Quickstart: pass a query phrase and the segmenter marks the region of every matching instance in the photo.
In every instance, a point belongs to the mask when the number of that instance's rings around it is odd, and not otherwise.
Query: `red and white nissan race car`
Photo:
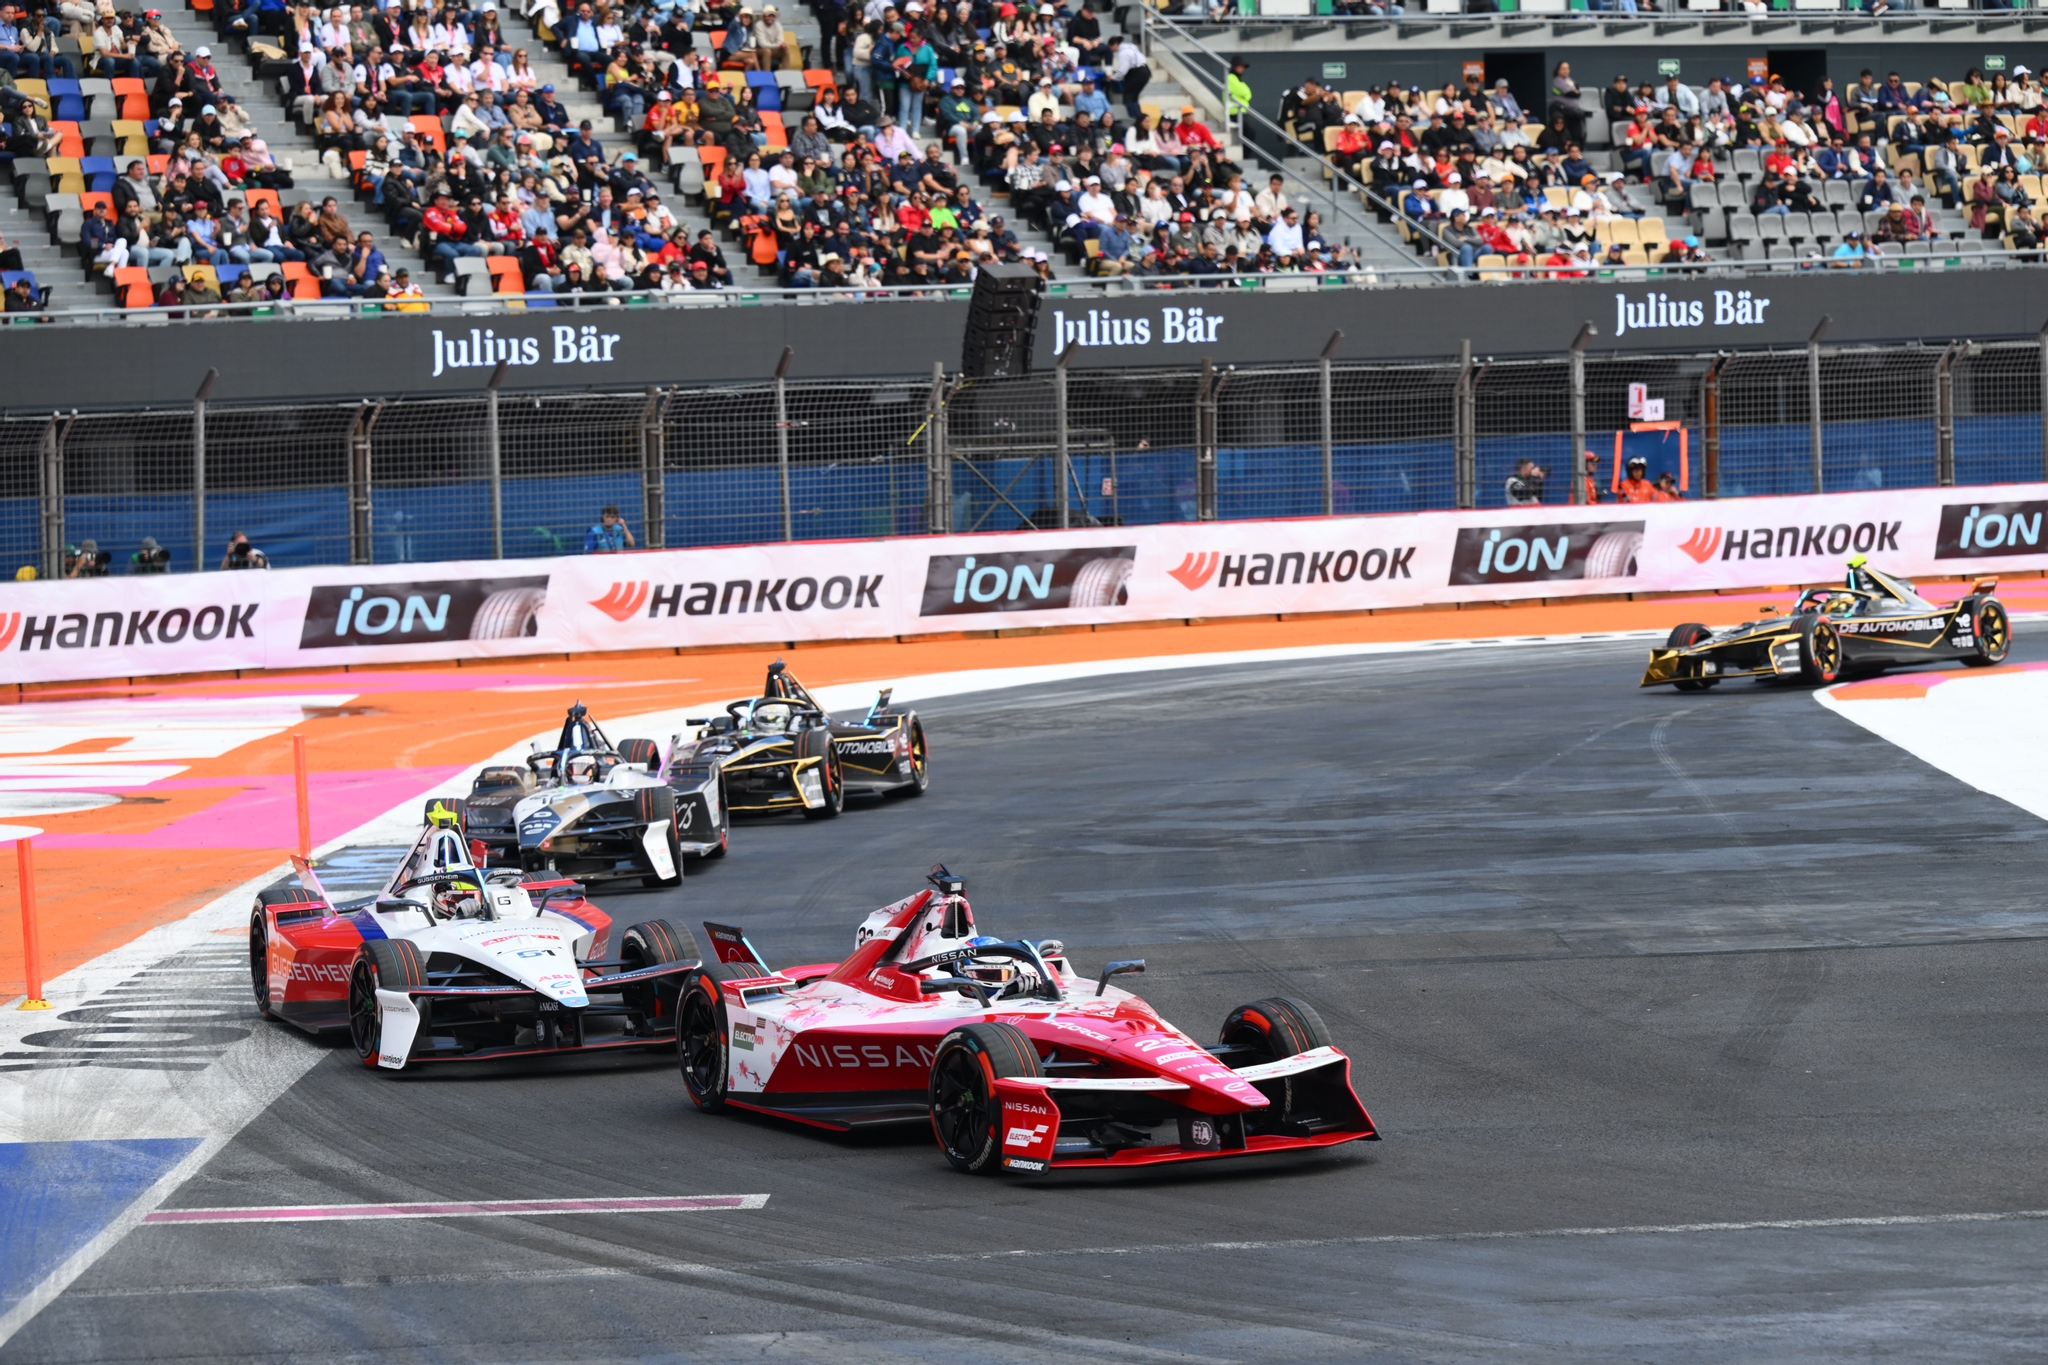
[[[1204,1045],[1160,1019],[1140,998],[1108,985],[1113,976],[1142,971],[1143,961],[1111,962],[1094,982],[1076,977],[1060,942],[1002,941],[977,934],[961,879],[934,867],[931,888],[871,914],[857,932],[855,953],[845,961],[769,970],[739,929],[706,923],[715,956],[687,978],[680,1003],[677,1044],[685,1086],[700,1109],[745,1108],[839,1131],[887,1123],[928,1121],[949,1163],[966,1173],[1036,1173],[1073,1168],[1109,1168],[1320,1148],[1379,1137],[1350,1083],[1349,1065],[1310,1006],[1287,998],[1259,1000],[1228,1013],[1217,1043]]]
[[[394,1070],[422,1061],[475,1060],[627,1047],[669,1047],[681,978],[700,964],[692,935],[659,919],[616,930],[609,916],[583,898],[582,888],[568,879],[530,880],[517,868],[480,869],[449,818],[428,827],[377,895],[336,905],[304,859],[292,859],[301,885],[269,888],[258,895],[248,934],[252,983],[259,1012],[315,1033],[346,1027],[365,1065]]]

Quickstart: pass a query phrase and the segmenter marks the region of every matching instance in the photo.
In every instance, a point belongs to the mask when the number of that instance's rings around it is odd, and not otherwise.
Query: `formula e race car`
[[[315,1033],[346,1027],[365,1065],[394,1070],[416,1063],[671,1045],[680,981],[700,964],[692,935],[659,918],[619,929],[568,880],[528,881],[517,869],[480,869],[449,819],[428,827],[378,895],[337,905],[304,859],[293,858],[299,884],[259,892],[249,931],[250,966],[258,1011]]]
[[[529,871],[550,870],[590,880],[639,877],[645,885],[672,886],[681,880],[685,855],[720,857],[726,850],[729,823],[716,777],[694,781],[662,779],[663,754],[651,739],[626,739],[614,747],[579,701],[571,707],[555,747],[529,754],[525,766],[495,765],[481,770],[466,801],[429,801],[429,820],[438,804],[454,811],[465,837],[482,842],[487,863],[514,865]]]
[[[838,816],[849,793],[923,795],[929,784],[927,743],[921,721],[913,710],[891,705],[892,689],[884,689],[860,721],[835,721],[778,659],[769,666],[762,696],[730,703],[725,716],[693,719],[687,723],[702,727],[693,739],[675,737],[666,775],[678,791],[695,790],[721,776],[730,810],[748,814],[802,810],[811,819]]]
[[[968,1173],[1035,1173],[1072,1168],[1109,1168],[1320,1148],[1379,1136],[1351,1086],[1348,1064],[1309,1005],[1285,997],[1254,1001],[1227,1014],[1217,1043],[1203,1045],[1162,1020],[1138,997],[1108,986],[1112,977],[1144,970],[1142,961],[1110,962],[1093,982],[1077,976],[1060,942],[1003,941],[978,934],[961,881],[940,865],[930,874],[930,888],[866,917],[847,960],[770,970],[738,928],[706,923],[714,957],[688,976],[679,1008],[678,1052],[685,1087],[700,1110],[747,1109],[837,1131],[902,1122],[929,1123],[949,1164]]]
[[[1908,580],[1871,568],[1860,554],[1850,560],[1844,588],[1808,588],[1788,613],[1769,616],[1720,631],[1693,622],[1673,628],[1663,649],[1654,650],[1640,686],[1671,684],[1683,691],[1702,691],[1730,677],[1797,677],[1813,685],[1826,685],[1851,672],[1878,672],[1891,665],[1955,659],[1976,667],[2003,661],[2011,645],[2010,617],[1994,595],[1996,579],[1979,580],[1968,595],[1946,608],[1925,601]]]

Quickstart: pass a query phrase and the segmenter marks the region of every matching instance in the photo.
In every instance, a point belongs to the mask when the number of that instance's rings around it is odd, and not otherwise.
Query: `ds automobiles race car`
[[[1315,1010],[1300,1001],[1274,997],[1242,1006],[1225,1016],[1218,1043],[1204,1045],[1159,1018],[1142,1000],[1108,984],[1116,976],[1144,970],[1142,961],[1110,962],[1094,982],[1078,977],[1058,941],[1004,941],[978,934],[961,881],[940,865],[930,874],[931,887],[866,917],[847,960],[770,970],[737,928],[706,923],[715,956],[687,978],[679,1008],[678,1053],[686,1089],[701,1110],[747,1109],[838,1131],[897,1122],[929,1122],[946,1159],[961,1172],[1039,1173],[1070,1168],[1112,1168],[1327,1147],[1379,1136],[1351,1086],[1348,1057],[1333,1046]]]
[[[484,844],[487,862],[515,865],[530,871],[549,870],[590,880],[640,877],[646,885],[673,886],[682,879],[684,855],[720,857],[727,847],[728,820],[716,777],[695,781],[662,779],[663,754],[652,740],[628,739],[614,747],[579,701],[569,711],[555,748],[530,753],[524,767],[501,765],[482,769],[467,800],[444,803],[456,813],[465,836]],[[428,802],[429,819],[437,802]]]
[[[658,918],[619,930],[569,881],[527,881],[518,869],[477,867],[450,817],[428,827],[378,895],[337,905],[304,859],[293,858],[300,885],[259,892],[248,933],[252,979],[258,1011],[315,1033],[346,1026],[365,1065],[394,1070],[422,1061],[475,1060],[550,1053],[671,1045],[681,978],[699,965],[693,936]]]
[[[1673,628],[1663,649],[1654,650],[1640,685],[1674,684],[1681,691],[1702,691],[1730,677],[1795,676],[1813,685],[1827,685],[1849,672],[1874,672],[1893,665],[1952,659],[1977,667],[2003,661],[2011,644],[2010,618],[1994,593],[1996,579],[1978,580],[1968,595],[1946,608],[1925,601],[1908,580],[1871,568],[1860,554],[1850,560],[1844,588],[1808,588],[1789,612],[1718,631],[1693,622]]]
[[[692,719],[688,723],[702,727],[693,739],[675,738],[666,774],[679,791],[696,790],[722,776],[728,809],[748,814],[802,810],[811,819],[838,816],[849,793],[922,795],[929,785],[927,744],[921,721],[913,710],[890,705],[891,689],[884,689],[859,722],[835,721],[778,659],[769,666],[762,697],[731,702],[725,716]]]

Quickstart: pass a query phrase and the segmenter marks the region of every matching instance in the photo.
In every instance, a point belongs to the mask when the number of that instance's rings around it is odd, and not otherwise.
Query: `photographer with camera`
[[[263,552],[250,544],[245,532],[238,531],[233,534],[219,567],[222,570],[242,570],[269,569],[269,563]]]
[[[85,539],[76,547],[66,546],[64,565],[64,578],[83,578],[107,576],[109,572],[110,554],[99,549],[95,540]]]
[[[1524,458],[1518,462],[1515,473],[1506,480],[1505,495],[1507,503],[1511,505],[1532,505],[1541,503],[1544,486],[1545,472],[1532,459]]]
[[[169,571],[170,554],[152,537],[144,536],[140,549],[131,556],[131,574],[163,574]]]

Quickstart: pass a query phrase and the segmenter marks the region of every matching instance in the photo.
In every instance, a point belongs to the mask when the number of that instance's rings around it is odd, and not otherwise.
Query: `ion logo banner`
[[[547,577],[319,585],[312,588],[300,638],[301,649],[410,644],[464,640],[518,639],[538,634],[539,611],[546,601]]]
[[[1124,545],[1049,552],[986,553],[978,555],[939,555],[930,557],[920,615],[925,616],[976,613],[1124,606],[1128,601],[1128,583],[1135,568],[1136,546]]]
[[[2044,513],[2048,513],[2048,501],[1952,504],[1943,506],[1935,550],[1935,559],[1998,557],[2048,554],[2048,541],[2043,538]]]
[[[1460,585],[1636,577],[1644,537],[1645,522],[1589,523],[1460,528],[1453,554],[1449,584]]]

